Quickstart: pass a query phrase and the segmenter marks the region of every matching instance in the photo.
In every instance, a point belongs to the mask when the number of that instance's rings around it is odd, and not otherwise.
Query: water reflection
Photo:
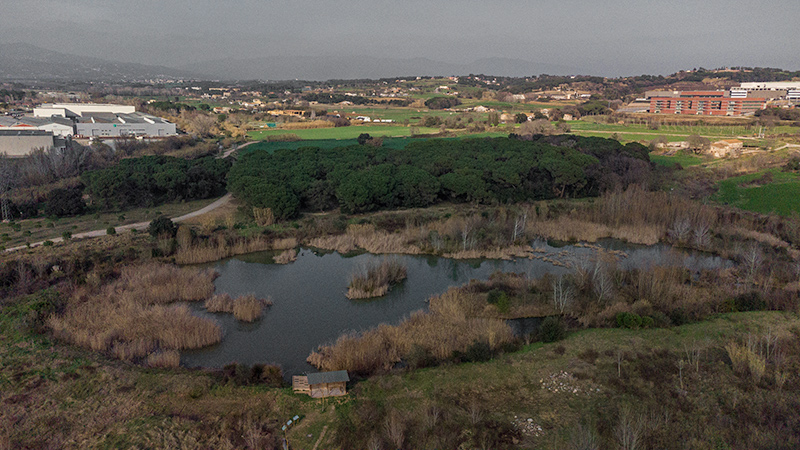
[[[608,240],[595,247],[571,245],[556,247],[543,242],[535,243],[537,259],[499,260],[456,260],[427,256],[393,255],[407,266],[408,278],[382,298],[374,300],[350,300],[345,297],[349,278],[355,269],[387,256],[366,254],[344,257],[338,254],[301,249],[295,262],[287,265],[273,264],[273,253],[265,252],[240,256],[214,264],[221,276],[215,281],[217,293],[227,293],[233,296],[253,293],[260,297],[270,297],[274,303],[261,320],[252,324],[240,324],[231,315],[207,313],[200,305],[193,305],[198,314],[218,320],[225,330],[223,342],[213,347],[185,353],[181,359],[186,366],[220,367],[231,362],[248,363],[278,363],[287,375],[313,370],[304,360],[317,345],[333,341],[348,330],[362,331],[383,323],[395,324],[412,311],[426,308],[426,301],[430,296],[442,293],[450,287],[463,285],[471,279],[486,279],[495,271],[523,273],[534,279],[548,273],[559,275],[571,270],[561,264],[592,261],[607,250],[617,251],[621,268],[647,267],[657,264],[683,265],[695,271],[730,264],[721,258],[697,253],[683,253],[666,246],[631,246]]]

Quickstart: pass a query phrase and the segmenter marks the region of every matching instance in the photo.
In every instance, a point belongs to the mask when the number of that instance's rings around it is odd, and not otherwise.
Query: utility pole
[[[8,196],[8,191],[10,190],[12,183],[12,171],[8,162],[8,158],[6,154],[0,154],[0,205],[2,221],[5,222],[10,222],[12,218],[9,205]]]

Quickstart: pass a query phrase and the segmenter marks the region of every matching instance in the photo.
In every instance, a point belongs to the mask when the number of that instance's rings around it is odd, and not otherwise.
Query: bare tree
[[[425,418],[427,427],[431,430],[435,428],[441,416],[441,411],[439,407],[434,404],[427,409]]]
[[[761,267],[763,260],[763,256],[759,246],[757,243],[753,242],[746,249],[743,256],[748,279],[750,282],[754,282],[755,276]]]
[[[621,409],[617,426],[613,432],[621,450],[636,450],[642,447],[644,430],[644,421],[642,417],[634,412],[630,406],[626,405]]]
[[[710,239],[710,227],[707,221],[701,221],[696,224],[693,231],[695,247],[696,246],[700,248],[706,247],[709,243]]]
[[[553,302],[556,309],[562,314],[563,314],[566,308],[573,302],[575,294],[574,289],[563,274],[553,281]]]
[[[668,233],[670,237],[679,242],[683,242],[689,237],[691,230],[691,223],[688,218],[679,218],[674,221]]]
[[[380,438],[377,434],[373,434],[368,442],[367,447],[368,450],[382,450],[383,446]]]
[[[595,265],[592,274],[592,287],[595,293],[598,297],[598,301],[601,302],[606,298],[611,296],[613,292],[613,281],[611,276],[605,263],[602,258],[598,258],[595,262]]]
[[[526,228],[527,219],[528,211],[526,207],[522,214],[518,215],[515,219],[511,242],[516,242],[518,237],[523,234]]]
[[[580,423],[574,428],[570,434],[569,447],[570,450],[599,450],[600,446],[599,441],[599,436],[593,427]]]
[[[555,133],[556,129],[549,120],[543,119],[537,119],[537,120],[526,122],[521,125],[519,131],[521,135],[535,135],[539,134],[544,135],[550,135]]]
[[[478,424],[482,420],[483,416],[483,410],[480,405],[476,402],[471,402],[469,406],[468,411],[471,423],[474,426]]]
[[[401,448],[405,439],[405,431],[402,417],[393,409],[386,418],[383,425],[384,432],[389,441],[397,448]]]

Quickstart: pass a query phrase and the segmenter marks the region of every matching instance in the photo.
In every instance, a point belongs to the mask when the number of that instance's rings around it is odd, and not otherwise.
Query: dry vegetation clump
[[[348,287],[348,292],[346,296],[351,299],[360,299],[378,297],[385,295],[391,286],[400,282],[407,277],[407,270],[405,266],[396,260],[384,259],[380,264],[371,266],[352,275]]]
[[[123,268],[120,276],[115,285],[117,290],[121,295],[133,298],[145,303],[170,303],[180,301],[198,301],[208,298],[214,291],[213,281],[218,275],[214,270],[199,270],[183,269],[176,266],[160,263],[151,263],[143,265]]]
[[[403,233],[391,233],[380,230],[376,230],[373,224],[349,224],[345,234],[318,237],[308,240],[308,246],[337,251],[342,254],[348,253],[360,248],[372,253],[379,254],[391,253],[400,254],[418,254],[422,252],[419,247],[409,244],[408,239]]]
[[[194,315],[186,305],[169,305],[170,302],[199,300],[210,295],[213,289],[214,272],[205,270],[188,270],[162,264],[148,264],[141,266],[125,267],[119,279],[98,287],[85,287],[77,289],[68,301],[63,313],[50,317],[48,325],[56,337],[92,350],[106,352],[124,361],[138,361],[152,353],[199,348],[217,343],[222,339],[222,329],[214,322]]]
[[[164,351],[150,354],[146,360],[146,364],[151,367],[160,368],[177,368],[180,364],[180,354],[176,351]]]
[[[207,311],[213,313],[233,313],[233,298],[229,294],[225,293],[226,294],[217,294],[210,298],[206,300],[204,305]]]
[[[288,264],[297,260],[297,251],[294,249],[288,249],[273,257],[273,260],[278,264]]]
[[[241,296],[234,299],[229,294],[218,294],[209,299],[205,303],[205,307],[209,312],[216,313],[232,313],[236,319],[245,322],[252,322],[258,319],[262,316],[264,308],[272,305],[271,301],[267,299],[260,299],[252,294]]]
[[[233,304],[233,313],[235,318],[240,321],[247,322],[252,322],[260,318],[263,313],[263,309],[271,304],[268,300],[256,298],[255,296],[250,294],[236,298]]]
[[[515,340],[510,329],[502,320],[470,317],[471,310],[464,308],[470,303],[462,298],[464,294],[461,290],[453,288],[440,296],[431,298],[430,312],[415,312],[398,325],[392,326],[384,324],[361,334],[351,333],[340,336],[334,344],[320,347],[308,357],[308,362],[321,370],[347,370],[358,375],[367,375],[389,370],[413,351],[420,351],[436,362],[451,359],[454,352],[464,352],[476,342],[485,342],[494,351]]]
[[[212,238],[185,248],[180,248],[175,255],[175,259],[178,264],[197,264],[215,261],[237,255],[267,250],[284,250],[296,247],[298,243],[295,238],[272,239],[264,236],[246,237],[235,237],[228,239],[224,234],[219,234]]]

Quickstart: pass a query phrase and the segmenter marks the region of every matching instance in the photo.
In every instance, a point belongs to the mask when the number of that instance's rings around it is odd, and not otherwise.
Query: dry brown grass
[[[297,240],[294,238],[286,238],[273,240],[269,238],[261,236],[246,238],[234,238],[230,240],[221,235],[217,235],[216,239],[210,239],[203,243],[179,250],[175,255],[175,259],[178,264],[197,264],[215,261],[238,255],[260,251],[271,250],[282,250],[297,247]]]
[[[277,255],[272,258],[278,264],[287,264],[296,261],[297,257],[297,253],[295,249],[288,249]]]
[[[228,294],[218,294],[206,300],[204,305],[207,311],[214,313],[233,313],[233,298]]]
[[[252,322],[258,319],[262,316],[264,308],[272,303],[267,300],[258,298],[251,294],[236,298],[233,302],[233,315],[237,320],[245,322]]]
[[[307,242],[309,246],[325,249],[332,250],[345,254],[360,248],[372,253],[379,254],[391,253],[400,254],[418,254],[422,252],[418,246],[410,244],[406,235],[399,233],[389,233],[385,231],[376,230],[372,224],[349,224],[346,234],[320,237],[311,239]]]
[[[332,128],[336,126],[333,122],[325,120],[314,120],[316,121],[292,122],[287,122],[280,125],[280,129],[288,129],[292,130],[301,129],[311,129],[328,128]]]
[[[219,294],[209,299],[205,302],[205,306],[208,311],[214,313],[232,313],[237,320],[248,322],[252,322],[261,317],[263,313],[264,308],[272,305],[271,301],[267,299],[260,299],[251,294],[238,297],[234,299],[229,294]]]
[[[479,308],[464,297],[464,293],[458,289],[451,289],[443,295],[431,298],[430,312],[415,312],[397,326],[382,325],[361,334],[351,333],[340,336],[334,344],[320,347],[308,357],[308,362],[321,370],[347,370],[353,373],[365,375],[388,370],[405,357],[415,347],[419,347],[437,360],[445,360],[451,357],[454,351],[464,351],[476,341],[485,341],[494,349],[512,341],[513,337],[510,329],[502,320],[473,317]]]
[[[165,351],[149,354],[146,360],[146,364],[151,367],[160,368],[177,368],[180,364],[180,354],[176,351]]]
[[[86,287],[75,292],[62,314],[50,318],[48,324],[57,338],[97,351],[103,351],[126,361],[137,361],[154,352],[199,348],[217,343],[222,339],[222,329],[214,322],[194,315],[186,305],[167,305],[171,302],[202,300],[213,293],[214,271],[188,270],[162,264],[149,264],[141,266],[124,268],[119,279],[98,288]]]
[[[395,260],[384,259],[380,264],[370,266],[365,269],[360,270],[352,275],[348,287],[348,292],[346,296],[351,299],[361,299],[379,297],[385,295],[388,291],[390,286],[398,283],[407,277],[407,270],[405,266]]]

